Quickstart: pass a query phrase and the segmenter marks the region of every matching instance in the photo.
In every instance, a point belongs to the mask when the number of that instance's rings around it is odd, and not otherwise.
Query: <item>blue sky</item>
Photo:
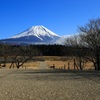
[[[93,18],[97,18],[100,17],[100,0],[0,0],[0,39],[6,38],[17,34],[31,27],[32,26],[38,25],[42,25],[59,35],[66,35],[73,34],[77,33],[77,28],[78,26],[82,26],[87,23],[89,19]]]

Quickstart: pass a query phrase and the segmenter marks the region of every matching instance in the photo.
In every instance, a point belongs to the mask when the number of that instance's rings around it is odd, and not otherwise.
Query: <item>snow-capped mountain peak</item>
[[[41,25],[38,26],[32,26],[32,27],[28,29],[23,32],[20,33],[16,35],[6,39],[0,40],[0,42],[4,43],[13,44],[56,44],[56,40],[60,38],[61,37],[48,29]]]
[[[33,26],[30,28],[26,30],[25,31],[18,34],[9,38],[0,40],[0,43],[17,44],[21,44],[19,45],[24,44],[63,44],[66,38],[70,36],[66,35],[68,36],[60,36],[51,31],[45,27],[41,25],[37,26]]]
[[[42,36],[43,37],[47,37],[54,38],[56,36],[57,37],[61,37],[59,36],[53,32],[49,30],[43,26],[41,25],[37,26],[33,26],[25,31],[10,38],[17,38],[29,36],[35,36],[41,40],[43,40]]]

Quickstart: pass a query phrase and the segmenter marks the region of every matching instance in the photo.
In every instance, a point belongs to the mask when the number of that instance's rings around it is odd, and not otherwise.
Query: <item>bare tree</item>
[[[6,67],[7,59],[8,59],[10,46],[5,44],[1,44],[0,47],[0,59],[1,57],[0,62],[2,65],[2,67]]]
[[[87,58],[90,59],[94,64],[95,70],[100,70],[100,18],[96,18],[98,19],[91,19],[85,26],[79,27],[79,31],[81,35],[80,35],[82,42],[83,44],[84,42],[84,45],[90,49],[91,49],[91,56]]]
[[[39,51],[35,49],[30,46],[22,46],[16,47],[17,46],[13,47],[12,46],[11,56],[10,54],[12,61],[10,68],[15,66],[19,69],[22,65],[23,67],[23,64],[29,60],[32,60],[34,56],[39,55]]]
[[[73,55],[74,63],[74,70],[76,66],[77,69],[83,70],[84,65],[83,67],[84,63],[83,65],[84,61],[84,57],[85,55],[83,43],[82,44],[81,39],[79,35],[75,35],[73,36],[72,36],[66,39],[65,45],[68,46],[69,46],[73,47],[73,51],[72,49],[71,51]]]

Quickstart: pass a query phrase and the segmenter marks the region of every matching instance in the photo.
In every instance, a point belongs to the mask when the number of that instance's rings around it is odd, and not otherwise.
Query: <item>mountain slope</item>
[[[43,26],[34,26],[21,33],[11,37],[11,38],[0,40],[0,42],[11,44],[55,44],[58,39],[61,37]]]

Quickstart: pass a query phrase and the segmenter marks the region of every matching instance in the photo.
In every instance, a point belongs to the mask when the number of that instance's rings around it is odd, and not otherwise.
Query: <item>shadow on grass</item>
[[[14,74],[20,74],[24,75],[23,79],[27,79],[40,80],[48,80],[52,81],[61,80],[79,80],[83,81],[83,78],[86,79],[93,81],[100,84],[100,71],[92,71],[94,70],[88,71],[84,71],[70,70],[63,70],[53,69],[55,70],[51,69],[47,69],[45,70],[19,70]]]
[[[56,69],[39,69],[41,70],[37,69],[38,70],[34,69],[36,70],[27,69],[25,70],[21,70],[17,71],[17,73],[24,74],[38,74],[36,73],[40,74],[38,73],[43,74],[49,73],[47,74],[52,73],[50,74],[55,73],[55,74],[58,73],[72,73],[82,75],[86,76],[84,75],[89,76],[87,75],[91,76],[94,75],[92,76],[96,76],[100,77],[100,71],[90,70],[82,70],[84,71],[78,70],[70,70]]]

